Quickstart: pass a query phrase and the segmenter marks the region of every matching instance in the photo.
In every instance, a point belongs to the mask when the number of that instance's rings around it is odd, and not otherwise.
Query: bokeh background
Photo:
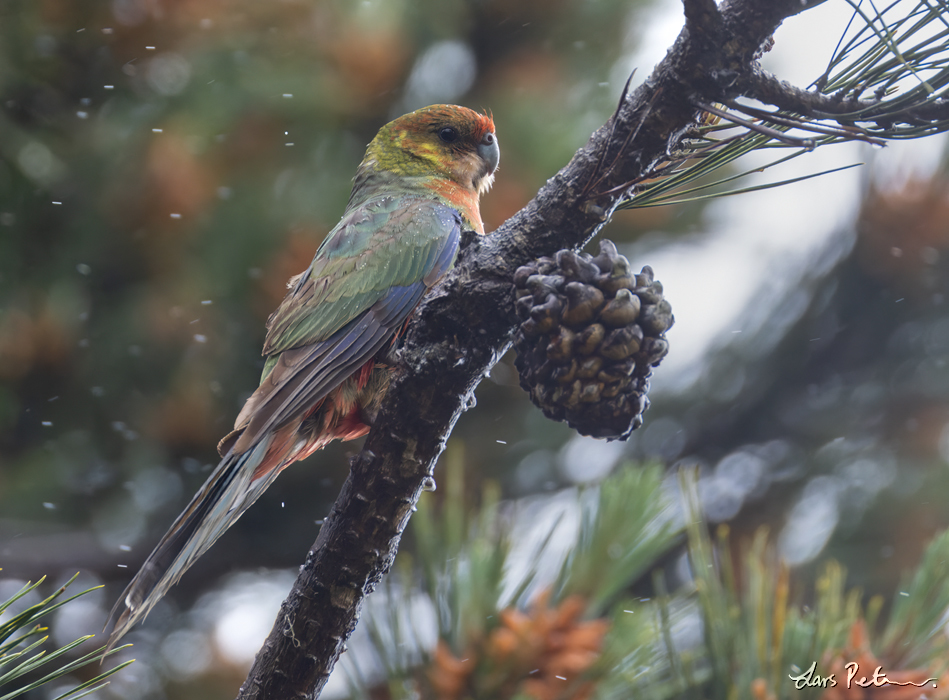
[[[354,168],[379,125],[400,114],[439,101],[492,110],[503,154],[496,184],[482,204],[486,228],[492,230],[524,204],[610,114],[631,71],[641,83],[679,31],[680,4],[671,0],[337,0],[2,0],[0,12],[0,598],[44,574],[57,584],[81,570],[77,587],[104,583],[106,588],[64,609],[54,621],[55,642],[99,630],[118,593],[216,462],[215,447],[259,378],[265,319],[344,209]],[[537,495],[600,479],[624,459],[701,465],[701,497],[710,522],[728,522],[739,536],[767,523],[801,579],[824,557],[835,556],[848,567],[851,582],[871,593],[892,592],[934,533],[949,524],[949,199],[944,139],[886,148],[842,146],[801,159],[764,181],[859,161],[865,167],[782,188],[724,200],[620,213],[606,231],[637,266],[652,264],[677,315],[669,356],[657,372],[646,424],[627,444],[584,439],[542,417],[518,386],[510,355],[477,390],[478,405],[460,419],[449,448],[462,457],[473,495],[485,479],[497,481],[507,499]],[[288,470],[130,637],[139,660],[115,679],[102,698],[232,698],[343,479],[354,446],[342,444]],[[782,27],[768,65],[803,86],[819,75],[847,21],[846,3],[830,2]]]

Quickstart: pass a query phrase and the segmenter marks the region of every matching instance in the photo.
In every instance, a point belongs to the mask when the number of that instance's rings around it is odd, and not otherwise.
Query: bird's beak
[[[478,146],[478,154],[488,166],[487,171],[488,175],[493,174],[498,167],[500,156],[498,141],[496,135],[491,132],[486,132]]]

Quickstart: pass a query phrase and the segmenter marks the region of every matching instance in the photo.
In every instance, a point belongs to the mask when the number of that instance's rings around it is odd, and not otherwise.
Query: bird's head
[[[401,176],[446,178],[466,189],[481,195],[491,187],[499,161],[500,153],[492,117],[461,106],[451,105],[433,105],[402,116],[382,127],[369,146],[361,168],[390,172]]]

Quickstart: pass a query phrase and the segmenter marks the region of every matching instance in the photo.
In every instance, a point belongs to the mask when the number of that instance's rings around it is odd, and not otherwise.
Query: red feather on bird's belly
[[[294,462],[304,459],[336,439],[350,440],[365,436],[371,428],[365,423],[358,398],[368,383],[376,364],[374,359],[367,362],[356,372],[334,389],[302,419],[307,420],[316,413],[323,411],[322,428],[306,442],[294,451],[293,442],[303,421],[291,423],[276,431],[272,442],[261,462],[254,471],[252,481],[277,469],[282,470]]]

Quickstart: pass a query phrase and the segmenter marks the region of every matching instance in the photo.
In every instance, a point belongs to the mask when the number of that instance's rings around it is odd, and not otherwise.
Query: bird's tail
[[[258,467],[273,456],[268,454],[272,441],[272,436],[263,439],[250,450],[238,455],[229,450],[217,467],[155,548],[122,594],[111,612],[108,625],[114,621],[114,626],[105,651],[110,650],[127,631],[146,616],[151,609],[180,578],[183,574],[243,513],[263,493],[281,470],[277,467],[260,474]]]

